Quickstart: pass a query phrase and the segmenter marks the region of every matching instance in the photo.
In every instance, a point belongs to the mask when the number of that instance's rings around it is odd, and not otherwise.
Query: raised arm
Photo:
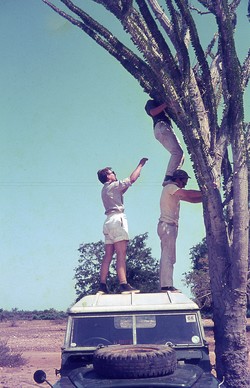
[[[138,178],[140,175],[141,170],[145,163],[146,163],[148,159],[146,158],[142,158],[139,163],[135,170],[131,173],[130,178],[131,184],[135,182]]]
[[[179,200],[181,200],[192,203],[198,203],[202,202],[202,195],[201,191],[197,190],[192,190],[178,189],[174,194],[174,196],[177,196]]]
[[[163,111],[167,106],[167,105],[164,101],[164,103],[158,106],[151,109],[150,110],[149,112],[152,117],[153,115],[153,117],[157,115]]]

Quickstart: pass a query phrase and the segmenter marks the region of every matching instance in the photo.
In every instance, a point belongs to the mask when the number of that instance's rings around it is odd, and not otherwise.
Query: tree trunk
[[[225,379],[226,386],[234,388],[239,387],[250,387],[248,372],[248,349],[246,337],[246,313],[247,299],[246,294],[247,276],[248,252],[248,217],[238,216],[240,225],[237,225],[237,208],[240,207],[240,213],[244,212],[248,216],[248,209],[246,197],[248,191],[247,186],[247,167],[245,163],[241,168],[234,180],[234,225],[234,232],[231,242],[229,236],[222,212],[222,207],[219,203],[216,192],[204,205],[204,218],[206,226],[207,236],[207,243],[209,255],[209,266],[213,304],[214,335],[215,339],[216,367],[217,375],[220,380]]]

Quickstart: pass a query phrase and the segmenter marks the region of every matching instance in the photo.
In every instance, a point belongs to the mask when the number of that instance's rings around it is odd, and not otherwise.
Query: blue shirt
[[[150,114],[150,110],[159,106],[161,104],[159,104],[154,100],[148,100],[145,106],[145,109],[147,113],[153,120],[154,126],[158,123],[156,122],[162,121],[168,124],[169,125],[171,125],[171,121],[168,116],[166,112],[164,110],[157,115],[153,116]]]

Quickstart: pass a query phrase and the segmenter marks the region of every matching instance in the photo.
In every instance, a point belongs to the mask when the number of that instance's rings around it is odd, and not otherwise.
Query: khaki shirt
[[[131,185],[130,178],[127,178],[123,180],[118,180],[114,182],[106,182],[103,187],[101,194],[103,203],[105,210],[105,214],[107,215],[113,212],[124,212],[123,195]]]
[[[170,224],[174,224],[178,226],[179,217],[180,205],[180,200],[174,195],[176,191],[180,189],[175,183],[169,183],[163,188],[160,200],[160,210],[161,212],[159,220]]]

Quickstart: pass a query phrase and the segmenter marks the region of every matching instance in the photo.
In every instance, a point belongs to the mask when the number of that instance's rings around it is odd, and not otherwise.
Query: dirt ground
[[[14,388],[49,387],[46,383],[39,385],[34,382],[33,377],[34,372],[38,369],[42,369],[46,372],[48,381],[52,384],[56,382],[57,378],[55,374],[55,369],[60,369],[60,351],[63,344],[66,325],[66,320],[62,321],[32,321],[0,322],[0,340],[5,341],[14,353],[21,353],[27,361],[25,365],[15,368],[0,367],[0,388]],[[211,359],[211,363],[214,364],[214,347],[213,332],[211,328],[212,324],[210,320],[204,320],[206,338],[209,344]],[[250,331],[249,334],[249,342],[250,340]]]
[[[55,374],[55,369],[60,369],[60,351],[63,344],[66,326],[66,320],[62,321],[53,321],[39,320],[37,321],[15,321],[14,326],[12,322],[0,322],[0,339],[6,341],[11,350],[15,353],[21,353],[27,361],[25,365],[15,368],[0,367],[0,388],[12,388],[49,387],[46,383],[39,385],[34,382],[33,377],[34,372],[38,369],[42,369],[46,372],[48,381],[55,383],[57,378]]]

